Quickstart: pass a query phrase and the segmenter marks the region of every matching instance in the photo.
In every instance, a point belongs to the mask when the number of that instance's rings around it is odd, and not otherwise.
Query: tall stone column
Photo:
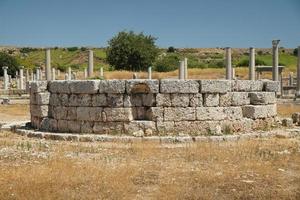
[[[49,81],[51,80],[51,57],[50,48],[47,48],[46,51],[46,57],[45,55],[46,59],[46,70],[45,72],[46,76],[46,80]]]
[[[179,78],[180,80],[184,80],[184,70],[185,68],[184,61],[180,61],[179,64]]]
[[[300,46],[298,46],[298,56],[297,71],[297,89],[296,94],[299,98],[300,94]]]
[[[31,78],[31,82],[32,81],[36,80],[34,78],[34,74],[33,69],[30,70],[31,76],[30,74]]]
[[[36,70],[36,81],[39,81],[40,79],[40,67],[37,67]]]
[[[273,40],[272,43],[272,51],[273,55],[272,60],[273,61],[272,76],[273,81],[279,81],[279,77],[278,62],[278,45],[280,41],[281,40]]]
[[[186,58],[184,58],[184,79],[188,79],[188,59]]]
[[[249,80],[255,80],[255,48],[251,47],[250,46],[249,53]]]
[[[29,74],[29,69],[26,69],[26,73],[25,80],[26,84],[30,79]]]
[[[3,66],[5,67],[2,67],[3,71],[4,83],[4,90],[7,90],[8,88],[8,76],[7,71],[8,67],[7,66]]]
[[[68,73],[65,73],[65,80],[69,80],[69,76]]]
[[[72,80],[72,71],[70,66],[68,69],[68,80]]]
[[[100,77],[103,77],[104,75],[103,71],[103,67],[100,67]]]
[[[94,66],[93,59],[93,51],[91,50],[89,50],[88,61],[88,77],[92,77],[93,75],[93,70]]]
[[[52,80],[56,80],[56,69],[54,68],[52,68],[52,78],[51,76]]]
[[[231,49],[232,48],[228,47],[227,46],[225,54],[226,66],[226,79],[228,80],[232,80],[232,70],[231,55]]]
[[[87,68],[85,68],[84,71],[84,79],[87,79],[88,75],[87,74]]]
[[[152,79],[152,67],[148,67],[148,79]]]
[[[23,90],[24,88],[24,72],[23,74],[24,67],[22,66],[20,66],[19,72],[20,76],[19,77],[20,81],[19,79],[20,89]]]

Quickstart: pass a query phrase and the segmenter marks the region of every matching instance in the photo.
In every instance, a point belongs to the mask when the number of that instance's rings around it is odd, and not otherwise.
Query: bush
[[[240,60],[237,64],[236,66],[239,67],[245,67],[249,66],[249,59],[242,59],[244,60]],[[264,66],[262,65],[267,65],[266,62],[260,59],[256,58],[255,61],[255,65],[260,65]]]
[[[156,62],[154,66],[154,70],[160,72],[164,72],[173,71],[177,69],[178,69],[180,59],[179,58],[177,55],[169,55],[165,56],[156,61]]]
[[[172,53],[176,52],[176,49],[172,46],[170,46],[167,51],[168,53]]]
[[[6,53],[2,52],[0,52],[0,64],[1,68],[0,71],[0,75],[3,76],[3,71],[2,67],[5,66],[9,67],[8,68],[8,74],[13,76],[14,77],[16,72],[19,68],[19,64],[16,58]]]
[[[67,48],[68,51],[73,52],[78,50],[78,47],[71,47]]]
[[[293,51],[293,55],[296,56],[298,56],[298,48],[295,48]]]
[[[86,51],[88,49],[85,47],[81,47],[80,50],[82,51]]]
[[[27,53],[35,51],[37,51],[37,49],[28,47],[25,47],[20,49],[20,53]]]
[[[109,45],[107,49],[107,62],[117,70],[130,70],[132,71],[145,70],[154,63],[159,51],[155,44],[156,38],[152,37],[151,35],[147,36],[142,33],[136,34],[132,31],[128,32],[122,31],[124,32],[120,32],[115,36],[108,42]]]

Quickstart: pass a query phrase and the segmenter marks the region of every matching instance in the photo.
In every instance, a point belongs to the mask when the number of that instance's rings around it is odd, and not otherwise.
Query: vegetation
[[[173,71],[177,69],[178,69],[180,59],[177,55],[173,54],[169,54],[165,56],[163,56],[157,60],[154,66],[154,70],[160,72],[164,72]]]
[[[78,47],[68,47],[67,50],[71,52],[79,50],[78,49]]]
[[[19,63],[16,58],[6,53],[2,52],[0,52],[0,65],[1,67],[6,66],[8,67],[8,71],[7,69],[8,74],[13,76],[14,77],[16,72],[19,68]],[[0,69],[0,76],[3,76],[3,71],[4,70]]]
[[[298,48],[295,48],[293,51],[293,55],[296,56],[298,56]]]
[[[176,49],[172,46],[170,46],[167,51],[169,53],[175,53],[176,51]]]
[[[107,62],[117,70],[127,70],[136,71],[145,70],[153,64],[158,54],[158,49],[155,44],[156,38],[152,37],[151,35],[147,36],[142,33],[137,34],[132,31],[128,32],[122,31],[124,32],[120,32],[115,36],[108,42],[109,45],[107,49]]]

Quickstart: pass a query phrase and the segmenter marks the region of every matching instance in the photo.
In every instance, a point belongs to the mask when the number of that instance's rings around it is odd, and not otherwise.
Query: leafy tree
[[[8,68],[8,74],[13,76],[13,77],[15,76],[15,72],[19,69],[19,64],[16,58],[6,53],[2,52],[0,52],[0,67],[1,67],[0,71],[0,75],[3,76],[3,71],[2,67],[5,66],[9,67]]]
[[[68,47],[67,50],[71,52],[77,51],[78,49],[78,47]]]
[[[109,45],[107,49],[107,62],[117,70],[130,70],[132,71],[145,70],[152,65],[156,58],[158,54],[158,49],[155,44],[156,37],[155,39],[152,35],[147,36],[142,33],[137,34],[132,31],[129,32],[121,31],[108,42]]]

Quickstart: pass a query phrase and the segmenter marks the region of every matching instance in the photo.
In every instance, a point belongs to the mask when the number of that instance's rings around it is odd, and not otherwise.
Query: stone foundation
[[[103,80],[32,82],[30,86],[30,101],[31,123],[34,128],[46,131],[59,132],[104,134],[125,134],[139,136],[162,135],[218,135],[267,128],[274,124],[277,113],[276,104],[276,93],[279,88],[279,82],[239,80],[235,81],[223,80],[178,80],[174,79],[156,80],[146,80],[137,79],[133,80]]]

